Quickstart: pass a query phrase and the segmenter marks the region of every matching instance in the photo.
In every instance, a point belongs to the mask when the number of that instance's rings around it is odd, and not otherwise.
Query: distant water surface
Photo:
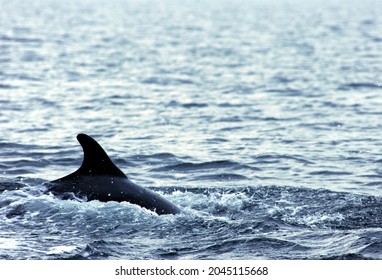
[[[382,2],[370,0],[332,1],[326,0],[240,1],[118,1],[0,0],[0,259],[382,259],[382,33]],[[157,191],[182,208],[183,214],[159,216],[129,203],[64,201],[43,192],[44,183],[71,173],[81,165],[82,150],[75,137],[79,133],[86,133],[94,137],[132,181]]]

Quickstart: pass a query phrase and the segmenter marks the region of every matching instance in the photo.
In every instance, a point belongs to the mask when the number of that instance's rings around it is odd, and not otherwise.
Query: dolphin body
[[[87,200],[98,200],[103,202],[112,201],[120,202],[125,201],[141,206],[155,212],[160,215],[165,214],[176,214],[181,212],[179,208],[175,205],[156,193],[140,186],[130,181],[126,175],[115,165],[103,149],[93,138],[85,134],[78,134],[77,138],[83,149],[84,157],[81,167],[76,171],[64,177],[50,182],[47,190],[56,195],[64,196],[70,194],[87,198]]]

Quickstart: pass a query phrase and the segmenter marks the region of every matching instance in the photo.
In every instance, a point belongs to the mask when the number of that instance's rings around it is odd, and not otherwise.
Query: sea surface
[[[128,1],[118,0],[98,1],[0,0],[0,259],[382,259],[382,1],[364,0],[336,1],[260,0]],[[82,162],[83,152],[75,137],[79,133],[89,134],[100,143],[115,163],[134,182],[159,193],[183,209],[181,214],[160,216],[138,206],[127,203],[69,200],[62,200],[44,191],[46,183],[75,171]]]

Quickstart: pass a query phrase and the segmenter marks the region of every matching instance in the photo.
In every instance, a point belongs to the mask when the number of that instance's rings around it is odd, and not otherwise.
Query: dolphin
[[[166,214],[176,214],[181,212],[178,207],[158,194],[148,189],[142,187],[132,182],[128,178],[112,161],[100,145],[92,138],[85,134],[78,134],[77,139],[83,148],[84,156],[82,164],[78,170],[64,177],[50,182],[48,186],[48,191],[55,195],[60,195],[64,197],[71,194],[80,197],[84,197],[88,200],[98,200],[103,202],[112,201],[120,202],[124,201],[135,204],[155,212],[159,215]]]

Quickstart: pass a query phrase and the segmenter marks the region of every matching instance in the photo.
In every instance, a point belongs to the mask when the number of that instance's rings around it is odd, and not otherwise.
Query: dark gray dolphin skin
[[[100,145],[92,138],[85,134],[79,134],[77,138],[83,149],[84,157],[81,167],[76,171],[62,178],[50,182],[48,188],[49,191],[56,195],[63,195],[73,193],[78,196],[87,198],[87,200],[98,200],[103,202],[112,201],[120,202],[125,201],[141,206],[155,212],[160,215],[165,214],[175,214],[180,213],[180,209],[175,205],[153,191],[146,189],[130,181],[126,175],[115,165]]]

